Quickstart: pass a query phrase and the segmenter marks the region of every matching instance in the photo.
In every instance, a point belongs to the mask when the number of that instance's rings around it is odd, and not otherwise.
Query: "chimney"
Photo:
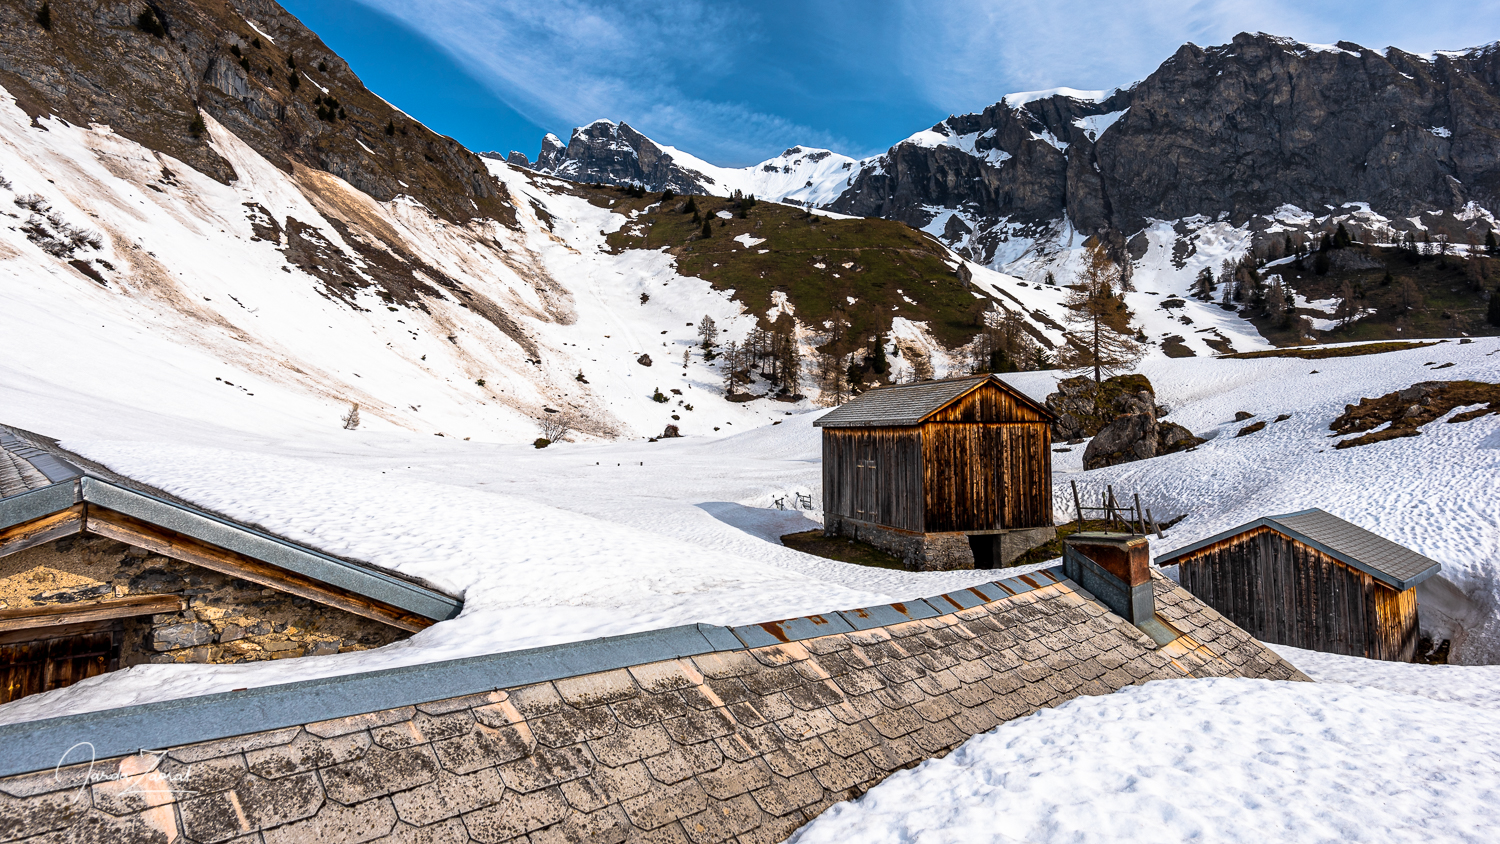
[[[1143,536],[1124,533],[1080,532],[1066,538],[1062,565],[1066,576],[1090,592],[1115,613],[1138,626],[1155,618],[1154,592],[1149,571],[1148,540]]]

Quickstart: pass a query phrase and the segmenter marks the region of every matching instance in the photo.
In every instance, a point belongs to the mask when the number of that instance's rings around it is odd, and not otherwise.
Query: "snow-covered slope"
[[[797,146],[759,164],[744,168],[724,168],[709,164],[670,146],[662,146],[663,150],[682,166],[710,177],[705,186],[711,194],[728,196],[735,191],[774,201],[822,206],[831,203],[846,187],[853,171],[860,164],[857,160],[828,150]]]
[[[516,201],[516,228],[483,219],[458,227],[406,197],[380,204],[330,174],[299,167],[286,174],[206,116],[211,143],[239,177],[227,186],[99,126],[86,128],[43,117],[36,129],[7,93],[0,93],[0,277],[6,290],[0,346],[5,367],[20,376],[206,419],[298,420],[335,427],[354,402],[366,427],[477,439],[529,441],[547,408],[572,413],[584,435],[609,438],[655,436],[670,422],[689,434],[727,433],[772,411],[721,400],[718,373],[689,350],[698,342],[693,325],[711,315],[728,339],[742,336],[754,324],[728,296],[676,272],[670,255],[640,250],[610,255],[602,240],[628,219],[542,187],[498,161],[489,164]],[[667,404],[652,401],[657,389],[673,397]]]

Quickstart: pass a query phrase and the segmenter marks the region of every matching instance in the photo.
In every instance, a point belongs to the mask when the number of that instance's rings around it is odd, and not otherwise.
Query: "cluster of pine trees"
[[[757,327],[751,331],[743,343],[732,341],[724,347],[720,354],[724,359],[723,367],[726,395],[736,395],[739,386],[753,383],[756,373],[767,382],[771,392],[784,396],[797,396],[801,377],[802,361],[796,334],[795,320],[789,314],[781,314],[768,330]]]
[[[999,305],[994,305],[984,312],[981,319],[983,326],[969,347],[969,370],[975,374],[1016,372],[1050,368],[1053,363],[1052,355],[1026,330],[1025,320],[1019,314]]]

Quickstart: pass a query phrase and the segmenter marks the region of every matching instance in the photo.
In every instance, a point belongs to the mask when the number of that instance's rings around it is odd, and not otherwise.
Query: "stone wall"
[[[308,600],[104,538],[84,535],[68,537],[0,558],[0,609],[23,609],[139,595],[178,595],[184,600],[184,611],[125,619],[119,666],[167,662],[230,663],[355,651],[388,644],[409,635],[398,629]]]
[[[0,842],[45,834],[47,842],[91,841],[438,844],[442,842],[777,842],[836,802],[856,798],[894,772],[945,753],[980,732],[1082,694],[1102,694],[1149,680],[1217,676],[1304,679],[1294,668],[1173,583],[1155,578],[1159,617],[1179,637],[1159,646],[1070,581],[1035,577],[1027,591],[981,602],[956,593],[925,602],[968,609],[877,627],[681,657],[208,742],[0,779]],[[760,624],[766,632],[799,630],[806,624]]]
[[[945,571],[975,568],[975,558],[967,533],[917,533],[899,530],[828,514],[825,518],[825,535],[847,537],[870,545],[898,557],[911,571]],[[996,564],[1002,566],[1033,548],[1056,537],[1056,528],[1034,528],[993,533],[997,538],[995,545]]]

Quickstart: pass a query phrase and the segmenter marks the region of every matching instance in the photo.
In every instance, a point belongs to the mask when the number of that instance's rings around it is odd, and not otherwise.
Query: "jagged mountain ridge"
[[[508,156],[485,152],[487,157],[574,181],[619,185],[643,185],[654,191],[670,189],[678,193],[727,196],[735,191],[780,202],[826,206],[846,189],[862,162],[825,149],[797,146],[756,165],[743,168],[719,167],[675,148],[657,143],[627,124],[601,119],[573,131],[566,145],[552,133],[544,137],[536,162],[529,162],[524,154],[513,150]]]
[[[1403,218],[1444,211],[1489,219],[1500,204],[1500,50],[1495,46],[1420,56],[1392,48],[1381,52],[1354,44],[1310,45],[1262,34],[1240,34],[1228,45],[1204,48],[1187,43],[1140,84],[1109,92],[1056,91],[1004,99],[981,112],[949,118],[858,164],[825,208],[845,214],[891,218],[931,231],[976,260],[1002,268],[1014,261],[1017,250],[1002,247],[1011,239],[1042,240],[1068,232],[1137,234],[1152,220],[1183,220],[1194,216],[1264,230],[1284,205],[1318,213],[1360,202],[1400,230]],[[657,155],[649,167],[601,169],[593,165],[586,133],[548,144],[536,167],[556,175],[583,180],[622,177],[647,182],[672,168]],[[654,144],[633,131],[621,134],[611,153],[617,157]],[[1474,227],[1449,218],[1447,235],[1460,237]]]

